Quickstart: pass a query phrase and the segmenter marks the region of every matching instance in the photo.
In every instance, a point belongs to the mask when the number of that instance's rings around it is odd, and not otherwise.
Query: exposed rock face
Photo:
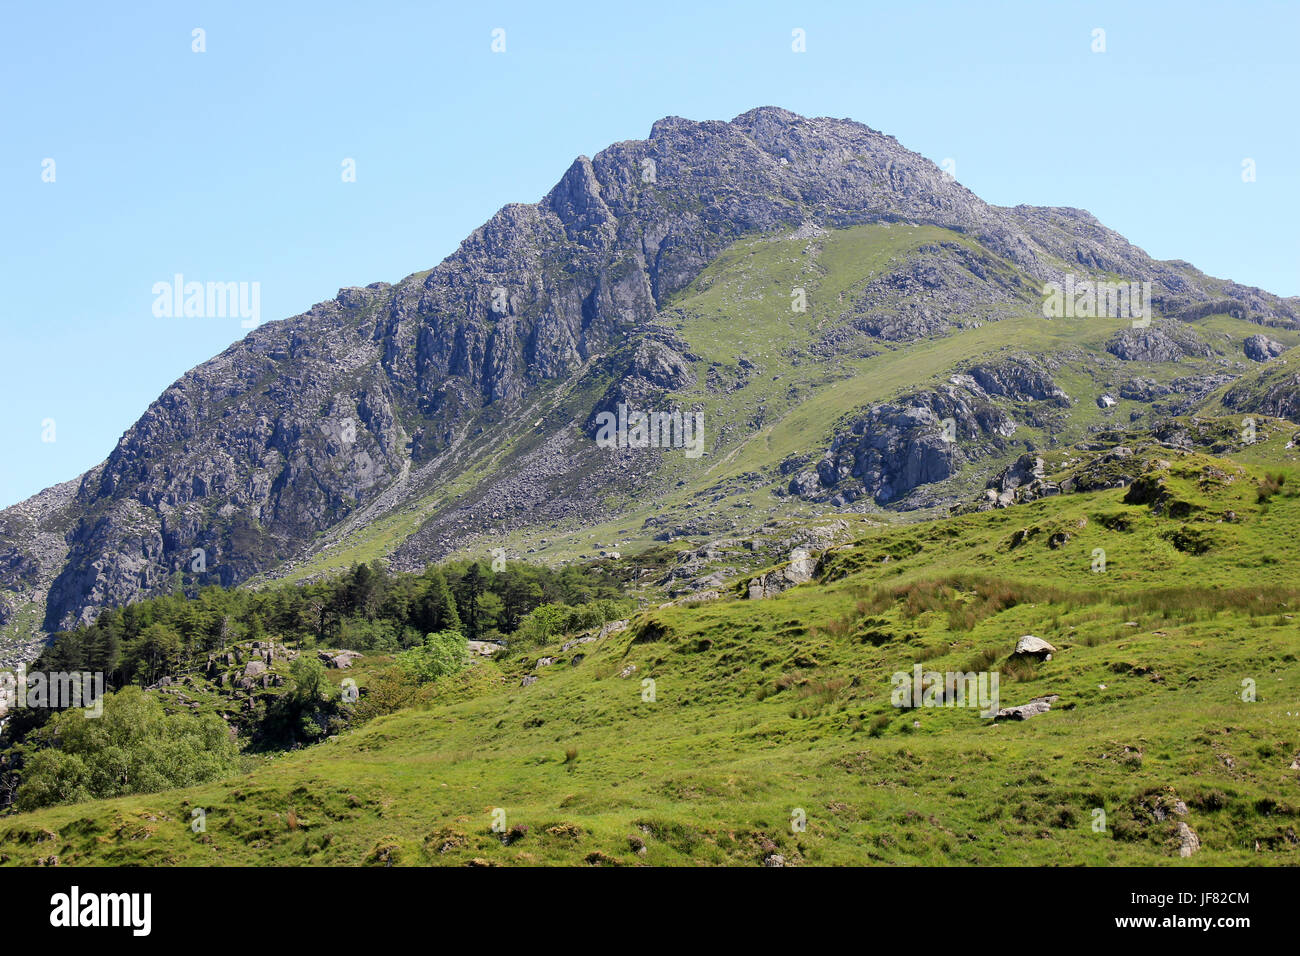
[[[1173,394],[1168,400],[1157,404],[1156,410],[1167,415],[1182,415],[1191,410],[1216,389],[1234,379],[1232,375],[1211,373],[1207,374],[1181,377],[1173,380],[1170,385]]]
[[[1012,464],[991,479],[985,492],[985,501],[980,503],[980,511],[993,507],[1006,507],[1012,504],[1059,493],[1060,489],[1045,479],[1043,459],[1037,455],[1027,454],[1021,456]]]
[[[631,350],[631,356],[620,375],[593,409],[587,427],[594,430],[596,417],[600,412],[615,411],[621,402],[631,409],[646,410],[652,407],[661,408],[665,393],[695,384],[696,376],[690,364],[697,359],[688,352],[688,346],[668,330],[650,326]]]
[[[301,315],[262,326],[171,385],[124,435],[100,467],[0,514],[0,617],[33,600],[42,605],[48,630],[91,618],[96,609],[158,591],[179,571],[188,586],[239,583],[258,573],[289,568],[350,532],[430,498],[510,439],[526,437],[509,466],[492,471],[462,498],[420,512],[422,524],[390,555],[399,569],[437,558],[492,529],[594,519],[609,488],[635,493],[649,467],[616,455],[594,456],[580,430],[597,402],[659,395],[703,378],[710,389],[734,387],[724,369],[699,367],[660,310],[730,244],[742,236],[885,223],[944,226],[970,241],[936,243],[877,277],[846,318],[856,334],[897,342],[951,330],[954,314],[977,311],[993,322],[1038,296],[1025,282],[1060,279],[1059,263],[1153,283],[1153,306],[1169,316],[1229,298],[1254,319],[1287,323],[1296,321],[1294,304],[1252,289],[1210,281],[1183,263],[1158,262],[1079,209],[989,206],[893,138],[848,120],[806,118],[764,107],[727,122],[658,121],[646,140],[623,142],[574,163],[540,203],[506,205],[436,268],[396,283],[345,289]],[[1057,406],[1069,400],[1031,370],[981,366],[961,386],[944,386],[872,408],[838,436],[815,470],[791,483],[793,493],[844,504],[864,495],[888,504],[1001,446],[1016,424],[997,404],[1014,393]],[[1120,357],[1200,353],[1171,329],[1156,339],[1120,343]],[[584,395],[593,394],[550,418],[530,415],[543,394]],[[952,417],[959,440],[951,447],[935,434],[936,423]],[[752,362],[738,377],[759,374]]]
[[[988,395],[1004,397],[1015,401],[1034,400],[1048,401],[1061,407],[1069,407],[1071,403],[1069,396],[1054,382],[1045,368],[1037,361],[1026,356],[1013,356],[1000,363],[976,365],[970,369],[970,375]]]
[[[942,481],[951,476],[968,457],[981,455],[980,443],[1000,448],[1015,431],[1017,425],[1005,411],[992,403],[973,382],[922,392],[896,404],[878,404],[836,437],[814,470],[799,473],[789,482],[789,493],[845,506],[866,495],[881,504],[898,500],[920,485]],[[947,440],[943,423],[950,418],[955,425],[954,441]]]
[[[1053,380],[1043,360],[1015,354],[998,362],[977,364],[951,377],[948,384],[870,408],[866,414],[837,435],[816,468],[797,473],[788,484],[788,493],[845,507],[866,496],[878,504],[901,502],[921,486],[947,480],[966,463],[1003,451],[1017,429],[1017,417],[1034,418],[1033,403],[1050,408],[1069,408],[1070,398]],[[923,498],[914,501],[917,507],[929,503]]]
[[[1202,356],[1211,354],[1211,350],[1193,330],[1176,321],[1162,320],[1148,327],[1124,329],[1114,335],[1105,347],[1107,351],[1124,361],[1163,362],[1176,361],[1188,355]]]
[[[1292,373],[1269,378],[1257,383],[1242,383],[1228,390],[1223,397],[1223,406],[1241,412],[1266,415],[1296,421],[1300,416],[1300,373]]]
[[[982,311],[993,319],[1011,314],[1013,305],[1024,303],[1035,291],[998,268],[995,257],[974,252],[967,246],[953,242],[926,247],[904,265],[871,282],[850,313],[850,327],[887,341],[909,341],[950,331],[957,326],[952,317]]]
[[[1172,389],[1168,386],[1156,382],[1150,379],[1135,376],[1120,387],[1120,396],[1126,399],[1144,402],[1149,402],[1172,393]]]
[[[1280,343],[1260,334],[1247,336],[1243,343],[1243,350],[1245,355],[1252,360],[1258,362],[1267,362],[1281,354],[1287,349]]]
[[[790,560],[787,565],[754,578],[749,582],[746,597],[755,600],[774,596],[789,588],[812,580],[816,565],[815,559],[805,549],[797,549],[791,553]]]

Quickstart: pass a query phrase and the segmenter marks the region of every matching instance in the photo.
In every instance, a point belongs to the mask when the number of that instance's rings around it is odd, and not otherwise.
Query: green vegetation
[[[1161,388],[1198,375],[1213,385],[1260,326],[1222,314],[1192,320],[1208,349],[1175,362],[1121,363],[1103,350],[1123,320],[1045,321],[1032,280],[967,236],[932,227],[878,224],[802,238],[767,236],[737,241],[661,312],[698,360],[696,381],[665,399],[708,408],[708,454],[662,462],[652,494],[604,493],[610,520],[502,530],[492,544],[564,566],[455,560],[414,573],[392,574],[382,561],[443,509],[471,501],[479,485],[539,446],[554,422],[579,423],[613,380],[618,356],[600,356],[509,421],[481,421],[440,475],[393,513],[359,514],[323,534],[317,551],[283,577],[231,592],[178,579],[175,593],[104,613],[92,624],[58,635],[33,668],[108,674],[107,714],[136,713],[158,743],[71,714],[13,711],[1,740],[19,808],[0,821],[0,862],[86,864],[760,864],[777,854],[790,864],[1292,864],[1300,863],[1300,689],[1297,428],[1289,419],[1253,414],[1247,443],[1239,406],[1286,412],[1292,384],[1283,360],[1206,393],[1194,415],[1124,391],[1136,375]],[[1072,404],[1014,402],[1015,444],[1043,458],[1045,480],[1064,493],[1003,509],[900,515],[873,508],[857,515],[784,495],[791,456],[817,456],[864,407],[948,383],[954,374],[1023,353],[1043,357]],[[860,334],[848,319],[871,283],[937,248],[972,263],[1007,297],[996,316],[980,305],[950,317],[962,330],[901,344]],[[965,707],[894,707],[891,679],[918,666],[938,672],[998,672],[1004,708],[1055,696],[1051,708],[1024,721],[990,720]],[[767,549],[788,551],[797,533],[834,524],[855,540],[820,553],[816,580],[762,601],[746,598]],[[719,598],[669,600],[679,564],[696,580],[715,569]],[[968,466],[935,493],[978,503],[988,471]],[[716,567],[694,561],[697,544],[734,536]],[[1026,633],[1053,644],[1051,660],[1013,653]],[[1196,830],[1201,851],[1180,858],[1180,822]],[[791,289],[805,289],[809,313],[791,321]],[[208,815],[202,838],[188,828],[195,807]],[[1300,344],[1296,331],[1268,329],[1289,348]],[[205,759],[175,757],[185,741]]]
[[[467,639],[501,641],[537,612],[558,614],[556,634],[631,610],[614,579],[599,570],[572,567],[558,571],[514,563],[495,571],[473,562],[431,566],[420,574],[390,574],[382,564],[358,565],[336,579],[263,591],[205,588],[191,597],[178,593],[103,612],[93,624],[58,634],[29,670],[36,673],[102,673],[106,687],[104,718],[86,718],[76,709],[61,713],[44,708],[19,708],[7,716],[0,742],[6,751],[1,771],[11,787],[19,780],[17,804],[24,809],[194,783],[230,771],[234,753],[272,753],[314,743],[416,700],[421,686],[458,672],[468,663]],[[376,694],[359,706],[326,671],[321,658],[331,659],[342,648],[370,652],[366,662],[348,675],[369,694],[372,678]],[[525,644],[536,639],[531,622],[520,637]],[[189,746],[200,756],[179,760],[177,753]]]
[[[466,641],[458,631],[452,630],[429,634],[423,644],[397,655],[396,664],[416,683],[423,684],[458,672],[468,666],[469,659]]]
[[[171,790],[17,814],[0,824],[7,862],[178,864],[757,864],[777,853],[790,863],[1294,864],[1300,851],[1300,728],[1295,719],[1300,673],[1296,629],[1300,502],[1288,477],[1197,452],[1136,452],[1138,480],[1123,488],[1076,494],[911,526],[880,528],[823,556],[817,581],[762,601],[732,598],[644,610],[620,630],[571,646],[557,610],[538,605],[519,619],[539,639],[413,687],[394,666],[372,671],[357,707],[371,710],[334,739],[262,762],[241,775]],[[970,708],[899,709],[890,704],[891,675],[919,664],[936,671],[998,670],[1003,707],[1057,694],[1050,711],[1022,722],[989,721]],[[1051,661],[1025,661],[1012,654],[1017,637],[1029,632],[1058,648]],[[1194,828],[1202,849],[1188,860],[1179,857],[1179,822]],[[203,840],[187,827],[195,806],[208,814]],[[462,601],[472,591],[453,573],[447,586]],[[1179,547],[1178,531],[1205,541],[1206,548]],[[507,832],[492,830],[496,808],[506,811]],[[1095,550],[1105,551],[1105,571],[1095,570]],[[1277,489],[1260,502],[1261,483]],[[807,830],[791,827],[802,810]]]
[[[233,771],[238,752],[225,724],[213,715],[166,714],[158,701],[134,687],[105,697],[102,715],[91,719],[75,708],[58,714],[35,736],[34,744],[43,744],[26,763],[17,805],[22,810],[133,793],[148,793],[203,782]]]

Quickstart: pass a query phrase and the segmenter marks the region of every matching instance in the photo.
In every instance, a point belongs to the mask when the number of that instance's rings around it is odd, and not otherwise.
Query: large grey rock
[[[787,493],[844,507],[866,496],[883,505],[904,498],[920,486],[944,481],[958,471],[963,462],[1004,448],[1018,426],[1008,412],[993,402],[977,383],[959,379],[956,384],[947,384],[869,408],[864,416],[837,432],[814,472],[802,472],[789,482]],[[943,422],[950,420],[954,435],[948,435]]]
[[[1020,637],[1015,645],[1014,654],[1019,655],[1043,657],[1054,653],[1058,650],[1046,641],[1036,636],[1027,634]]]
[[[795,549],[791,553],[789,562],[785,566],[773,570],[750,580],[746,594],[749,599],[760,599],[772,597],[789,588],[811,581],[816,568],[816,561],[806,549]]]
[[[1126,328],[1116,333],[1106,344],[1107,351],[1124,361],[1161,362],[1172,362],[1187,356],[1208,356],[1213,352],[1193,329],[1176,320],[1162,320],[1151,326],[1140,328]]]
[[[1052,704],[1059,699],[1059,695],[1046,695],[1034,699],[1023,705],[999,709],[995,720],[1025,720],[1049,712]]]
[[[1247,336],[1243,343],[1243,350],[1245,355],[1252,360],[1258,362],[1267,362],[1286,351],[1286,346],[1261,334]]]
[[[1061,489],[1056,483],[1046,480],[1044,459],[1034,454],[1021,455],[1017,460],[990,479],[985,490],[985,498],[979,505],[980,510],[996,507],[1007,507],[1014,504],[1059,494]]]
[[[342,651],[324,651],[318,652],[318,656],[329,668],[344,669],[350,668],[354,660],[363,656],[360,652],[352,650],[344,650]]]
[[[1041,358],[1036,358],[1025,355],[1017,355],[1000,362],[976,365],[970,369],[970,375],[986,393],[1018,401],[1035,400],[1046,401],[1060,407],[1069,407],[1071,403],[1069,396],[1052,379]]]

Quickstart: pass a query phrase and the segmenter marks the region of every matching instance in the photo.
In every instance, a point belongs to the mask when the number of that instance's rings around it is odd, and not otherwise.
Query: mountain
[[[660,119],[646,138],[577,159],[539,204],[505,206],[438,266],[395,283],[347,289],[299,316],[264,325],[167,388],[95,469],[0,513],[0,616],[10,659],[27,655],[45,633],[92,619],[98,609],[173,588],[302,578],[378,556],[405,570],[453,553],[490,551],[552,562],[681,539],[695,543],[840,511],[869,515],[885,523],[1010,502],[1038,455],[1070,449],[1120,428],[1156,435],[1201,414],[1294,417],[1298,378],[1283,372],[1300,342],[1300,302],[1208,276],[1182,261],[1156,261],[1080,209],[990,206],[891,137],[849,120],[806,118],[768,106],[723,123]],[[599,448],[600,414],[624,407],[703,414],[704,454],[689,458],[681,449]],[[1126,318],[1044,318],[1044,288],[1090,280],[1149,284],[1154,323],[1138,328]]]

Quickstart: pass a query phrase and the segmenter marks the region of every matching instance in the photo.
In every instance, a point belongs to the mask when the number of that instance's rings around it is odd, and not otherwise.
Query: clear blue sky
[[[103,461],[121,434],[170,382],[245,334],[237,319],[155,318],[151,287],[178,272],[196,280],[260,282],[263,320],[295,315],[346,286],[399,278],[437,263],[503,203],[540,199],[578,154],[645,135],[656,118],[728,119],[760,104],[863,121],[936,161],[954,158],[958,179],[989,202],[1082,206],[1159,258],[1184,258],[1206,271],[1287,295],[1300,294],[1299,4],[1291,3],[772,3],[591,3],[283,2],[5,2],[0,13],[0,399],[0,507]],[[793,29],[806,30],[807,53],[791,52]],[[356,159],[357,182],[341,182],[343,159]],[[506,53],[491,52],[491,31],[506,30]],[[1242,183],[1242,159],[1256,161],[1257,182]],[[1092,30],[1105,29],[1106,53],[1092,53]],[[206,30],[206,53],[191,52],[195,27]],[[55,159],[55,182],[42,182],[42,161]],[[55,442],[41,441],[46,418],[55,419]]]

